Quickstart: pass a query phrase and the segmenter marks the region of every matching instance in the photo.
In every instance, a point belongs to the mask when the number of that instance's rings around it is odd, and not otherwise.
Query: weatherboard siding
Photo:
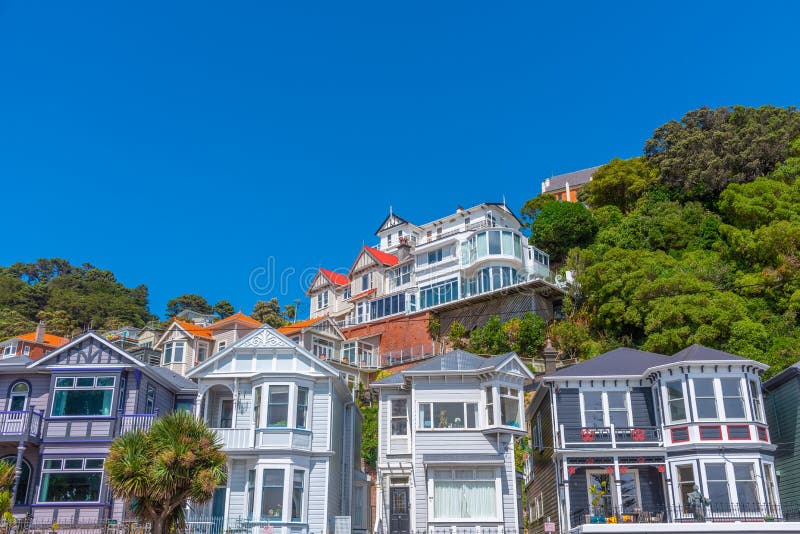
[[[632,412],[633,426],[656,426],[656,419],[652,390],[647,387],[632,387],[630,393],[630,408]]]
[[[800,377],[793,377],[767,394],[765,408],[769,424],[772,442],[777,444],[777,449],[775,455],[775,469],[781,473],[778,479],[779,492],[783,503],[793,503],[800,502],[800,447],[797,443],[798,431],[800,427],[800,408],[797,403],[800,398]]]
[[[229,529],[237,519],[246,517],[246,497],[247,463],[243,460],[235,459],[231,461],[231,466],[228,485],[229,489],[228,520]]]
[[[328,416],[331,399],[329,389],[329,382],[326,380],[320,380],[314,383],[311,395],[310,420],[310,429],[312,432],[312,449],[315,451],[327,451],[329,448],[328,435],[329,428],[328,423]]]
[[[559,425],[567,427],[577,427],[581,426],[580,396],[578,388],[562,388],[556,395],[556,399],[557,413]]]

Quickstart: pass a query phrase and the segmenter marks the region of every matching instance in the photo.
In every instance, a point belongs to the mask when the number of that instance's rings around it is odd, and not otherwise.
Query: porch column
[[[563,503],[564,509],[563,520],[560,525],[560,532],[566,533],[570,531],[571,527],[570,500],[568,463],[565,458],[562,464],[562,477],[563,497],[564,495]]]
[[[208,404],[210,393],[210,389],[206,391],[203,403],[203,419],[206,424],[209,425],[208,416]]]
[[[237,428],[237,424],[236,422],[237,418],[237,414],[239,410],[239,379],[237,376],[234,380],[234,387],[232,404],[233,408],[231,428]]]
[[[18,488],[22,472],[22,468],[23,456],[25,448],[25,443],[22,439],[18,444],[14,476],[10,500],[10,503],[13,509],[16,498]]]
[[[620,478],[619,459],[617,456],[614,456],[614,492],[615,490],[614,501],[616,502],[619,509],[619,515],[622,511],[621,509],[623,500],[622,499],[622,495],[621,488],[622,482]]]

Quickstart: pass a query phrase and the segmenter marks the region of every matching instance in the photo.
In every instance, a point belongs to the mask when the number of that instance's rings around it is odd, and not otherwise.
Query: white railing
[[[120,417],[120,435],[123,435],[130,431],[137,430],[147,431],[151,428],[152,423],[156,416],[155,414],[122,414]]]
[[[252,448],[252,441],[250,429],[213,428],[222,442],[224,449],[247,449]]]
[[[32,409],[27,411],[0,411],[0,435],[5,436],[17,436],[24,437],[26,436],[41,437],[41,428],[42,414],[39,412],[34,412]]]
[[[385,352],[375,351],[369,353],[355,354],[351,359],[349,352],[346,357],[343,350],[334,350],[330,356],[322,355],[317,356],[322,360],[327,360],[363,369],[378,369],[426,359],[443,353],[443,347],[442,343],[432,342],[423,344]]]

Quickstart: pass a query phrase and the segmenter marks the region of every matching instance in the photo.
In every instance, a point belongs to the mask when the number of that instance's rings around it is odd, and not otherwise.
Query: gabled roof
[[[217,321],[204,328],[211,330],[215,330],[220,328],[220,327],[236,321],[258,327],[262,325],[262,323],[245,314],[240,311],[232,315]]]
[[[365,250],[377,261],[385,265],[392,266],[396,265],[399,260],[397,256],[384,252],[368,246],[364,246],[364,250]]]
[[[287,336],[301,331],[306,328],[325,320],[328,316],[321,316],[312,318],[295,322],[291,324],[284,326],[278,328],[277,331]]]
[[[555,190],[564,189],[568,183],[572,186],[578,186],[589,182],[592,176],[601,166],[597,166],[585,169],[555,176],[549,178],[549,182],[544,182],[545,186],[544,193]]]
[[[190,322],[183,321],[176,319],[172,321],[185,331],[194,337],[199,337],[208,339],[212,339],[212,334],[211,330],[207,327],[200,326]]]
[[[390,213],[384,220],[381,224],[378,229],[375,233],[377,235],[383,231],[404,224],[411,224],[410,222],[404,219],[393,213]]]
[[[14,357],[4,358],[0,359],[0,368],[5,367],[24,367],[33,362],[30,358],[23,356],[16,356]]]
[[[377,288],[371,288],[369,289],[361,292],[357,294],[352,296],[347,300],[352,301],[358,300],[367,296],[368,296],[377,291]]]
[[[319,272],[335,285],[344,286],[349,285],[350,279],[345,275],[320,267]]]
[[[533,375],[521,361],[516,353],[512,352],[500,355],[486,357],[461,350],[454,350],[447,353],[428,359],[382,379],[372,383],[373,386],[392,385],[402,384],[407,376],[448,373],[454,372],[458,374],[482,371],[498,371],[512,360],[516,360],[528,379],[532,379]]]
[[[607,352],[585,361],[558,370],[546,376],[549,377],[580,377],[603,376],[641,376],[648,368],[669,363],[669,357],[660,354],[623,347]]]
[[[70,341],[70,339],[50,334],[44,333],[44,339],[42,344],[58,347],[62,346]],[[32,332],[16,336],[17,339],[33,342],[36,342],[36,332]]]

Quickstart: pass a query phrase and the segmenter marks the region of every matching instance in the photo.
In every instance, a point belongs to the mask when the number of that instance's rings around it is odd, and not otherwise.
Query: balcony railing
[[[662,435],[660,427],[652,426],[617,427],[613,425],[606,427],[577,427],[560,425],[560,440],[562,448],[572,447],[574,448],[609,447],[613,448],[624,447],[660,446],[662,442]]]
[[[351,366],[355,368],[373,370],[421,360],[441,354],[444,350],[440,343],[432,342],[426,344],[418,345],[401,349],[384,352],[375,351],[358,353],[353,354],[354,351],[334,350],[327,354],[319,354],[318,357],[322,360],[327,360]]]
[[[749,522],[796,521],[800,516],[800,509],[797,505],[783,506],[761,503],[739,503],[727,502],[717,503],[713,502],[707,506],[692,507],[656,505],[644,509],[636,507],[626,508],[603,506],[577,509],[570,514],[570,524],[572,528],[586,524],[656,523],[730,522],[738,521]]]
[[[41,438],[42,428],[43,413],[32,409],[24,411],[0,411],[0,437],[6,438],[10,437],[22,439],[37,438]]]
[[[155,414],[122,414],[120,417],[120,427],[119,434],[123,435],[130,431],[137,430],[148,431],[157,415]]]

